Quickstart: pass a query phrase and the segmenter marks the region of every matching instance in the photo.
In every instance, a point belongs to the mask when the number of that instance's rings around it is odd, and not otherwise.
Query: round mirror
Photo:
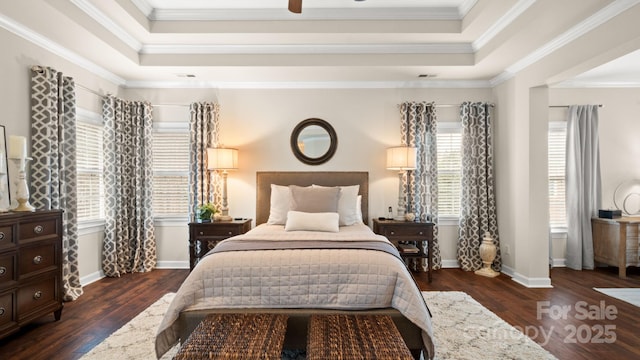
[[[311,118],[302,121],[295,127],[291,135],[291,147],[294,154],[301,162],[310,165],[318,165],[326,162],[333,156],[337,148],[337,137],[335,131],[331,125],[323,120],[315,118]]]

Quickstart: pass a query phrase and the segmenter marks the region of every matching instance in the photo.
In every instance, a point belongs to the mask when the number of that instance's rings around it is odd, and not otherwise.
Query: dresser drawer
[[[31,313],[39,309],[53,304],[57,304],[56,297],[56,293],[57,281],[55,276],[52,272],[51,276],[35,282],[19,287],[17,294],[19,321],[23,321],[25,317],[29,317]]]
[[[16,243],[15,242],[15,238],[13,232],[13,226],[9,225],[2,225],[4,226],[0,226],[0,250],[2,250],[15,247]]]
[[[24,247],[20,249],[19,260],[19,270],[20,278],[22,278],[36,272],[49,270],[51,267],[55,267],[57,265],[55,256],[56,250],[56,243],[45,243],[43,244],[34,246]]]
[[[236,226],[214,226],[216,227],[208,226],[203,226],[195,229],[195,233],[196,237],[222,237],[224,238],[242,234],[243,232],[243,228]]]
[[[427,228],[415,226],[400,226],[388,225],[383,227],[382,234],[383,235],[389,238],[394,237],[409,237],[415,240],[422,238],[430,238],[431,232]]]
[[[11,324],[15,322],[15,315],[13,311],[14,297],[14,292],[9,292],[0,295],[0,330],[8,324]]]
[[[8,254],[0,255],[0,289],[1,289],[7,286],[12,286],[17,280],[17,275],[15,271],[16,263],[17,253],[13,252]]]
[[[19,242],[23,243],[33,239],[56,237],[60,235],[59,230],[56,219],[43,219],[38,221],[28,222],[21,223],[19,229]]]

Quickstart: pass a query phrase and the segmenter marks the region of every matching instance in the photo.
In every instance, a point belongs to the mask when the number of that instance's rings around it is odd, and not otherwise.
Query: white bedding
[[[158,358],[177,343],[179,330],[177,320],[181,311],[217,308],[312,308],[349,310],[393,307],[423,330],[423,340],[429,358],[433,358],[433,348],[431,318],[419,289],[402,261],[397,257],[382,251],[354,249],[288,249],[284,250],[262,250],[222,252],[209,255],[201,260],[182,285],[164,317],[156,337],[156,351]],[[370,228],[362,224],[341,227],[338,233],[302,231],[284,231],[284,226],[263,224],[243,235],[237,236],[224,241],[279,240],[298,240],[344,242],[366,240],[388,242],[386,238],[373,233]]]

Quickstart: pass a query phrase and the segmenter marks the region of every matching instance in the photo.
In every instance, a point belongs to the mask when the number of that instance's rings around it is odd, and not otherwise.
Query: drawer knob
[[[6,311],[5,308],[1,307],[0,308],[0,316],[3,316],[4,315]]]
[[[7,271],[6,267],[2,266],[1,268],[0,266],[0,276],[2,276],[6,274],[7,272]]]
[[[36,291],[33,296],[33,299],[38,300],[42,297],[42,291]]]
[[[233,235],[233,233],[234,232],[230,231],[229,230],[228,235]]]
[[[44,227],[42,225],[39,225],[35,226],[33,230],[35,232],[33,233],[39,234],[43,232],[44,231]]]
[[[390,232],[391,235],[395,235],[395,232],[393,231]]]
[[[38,255],[33,258],[33,263],[37,265],[41,263],[43,259],[43,257],[39,255]]]
[[[205,232],[201,231],[200,230],[199,235],[204,235],[204,233]]]
[[[419,235],[423,235],[423,231],[421,231],[420,230]]]
[[[4,232],[0,232],[0,240],[3,240],[5,237],[5,233]]]

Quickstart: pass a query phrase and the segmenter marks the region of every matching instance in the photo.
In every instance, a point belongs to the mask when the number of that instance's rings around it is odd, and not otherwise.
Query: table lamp
[[[405,221],[405,207],[406,207],[403,194],[403,183],[402,179],[404,174],[407,170],[412,170],[416,168],[416,148],[407,146],[398,146],[398,147],[387,148],[387,170],[398,170],[399,185],[398,190],[399,191],[397,213],[395,220]]]
[[[228,170],[236,170],[238,167],[238,150],[230,148],[207,148],[207,164],[209,170],[213,170],[222,171],[223,185],[223,197],[220,220],[227,221],[232,219],[228,214],[227,187],[227,182]]]

